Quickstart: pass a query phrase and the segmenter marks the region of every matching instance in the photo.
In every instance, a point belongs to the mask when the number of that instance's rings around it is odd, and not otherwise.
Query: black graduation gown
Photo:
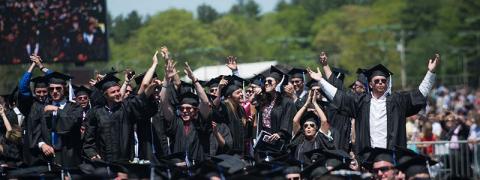
[[[165,131],[164,124],[164,117],[162,111],[157,111],[154,116],[145,118],[137,121],[137,134],[139,146],[138,150],[140,159],[152,160],[153,154],[158,158],[162,157],[169,154],[167,138]],[[144,117],[142,115],[136,117]]]
[[[219,147],[217,140],[213,132],[211,133],[210,138],[210,150],[209,155],[212,156],[218,155],[220,154],[224,154],[228,153],[229,148],[227,147],[232,147],[233,142],[232,137],[231,131],[225,123],[218,123],[217,121],[217,128],[219,133],[221,134],[225,141],[225,145],[223,147]]]
[[[273,108],[271,112],[271,123],[270,121],[271,126],[270,128],[264,127],[263,122],[263,107],[257,108],[257,111],[259,115],[257,120],[259,125],[258,127],[260,132],[263,130],[272,133],[279,133],[282,141],[288,142],[291,138],[292,131],[293,127],[293,118],[296,114],[296,110],[294,102],[288,97],[283,96],[277,93],[278,98],[277,99],[278,102],[275,103]]]
[[[291,144],[289,145],[289,149],[293,150],[291,152],[294,158],[295,159],[306,164],[311,164],[312,160],[307,156],[303,153],[311,151],[315,149],[323,149],[332,150],[336,149],[332,139],[328,138],[328,137],[321,133],[318,133],[315,137],[315,138],[309,141],[304,137],[303,131],[300,131],[292,140]]]
[[[197,119],[191,120],[189,124],[190,128],[190,131],[187,136],[184,132],[184,127],[185,123],[179,116],[172,120],[166,120],[165,122],[167,135],[169,136],[173,143],[171,148],[173,153],[188,152],[190,162],[192,160],[199,162],[204,160],[206,154],[209,154],[210,143],[211,125],[211,121],[203,119],[199,113]]]
[[[227,125],[231,135],[232,141],[232,145],[224,148],[232,153],[240,153],[244,154],[245,148],[245,144],[247,127],[243,127],[242,116],[246,116],[242,106],[236,106],[236,113],[231,111],[227,106],[226,102],[222,102],[215,111],[218,116],[214,116],[214,120],[224,123]]]
[[[394,92],[386,96],[387,124],[387,128],[388,132],[387,137],[387,149],[394,149],[395,146],[406,147],[407,140],[406,137],[406,117],[417,114],[426,104],[426,99],[417,88],[416,90],[401,92]],[[348,114],[348,116],[355,118],[356,144],[354,148],[354,152],[358,153],[366,147],[371,147],[370,136],[369,116],[370,112],[370,104],[372,96],[371,94],[367,94],[357,95],[338,90],[333,99],[332,102],[337,108],[343,112]]]
[[[33,149],[29,146],[32,141],[32,134],[34,127],[32,120],[34,119],[35,115],[31,116],[30,113],[32,110],[38,108],[37,106],[43,106],[44,102],[37,101],[34,97],[30,96],[24,96],[19,92],[18,99],[18,107],[21,112],[25,117],[22,127],[23,132],[22,137],[23,144],[22,150],[23,158],[23,162],[28,165],[32,165],[37,164],[41,162],[41,153],[38,149],[38,146]]]
[[[90,158],[98,154],[104,160],[108,162],[127,162],[133,159],[134,153],[134,128],[135,121],[139,119],[135,115],[141,112],[147,116],[152,116],[156,111],[156,105],[153,100],[147,98],[145,94],[141,94],[131,98],[127,98],[122,102],[117,104],[109,110],[106,106],[97,106],[90,110],[87,116],[87,120],[86,130],[84,136],[83,150],[86,156]]]
[[[55,163],[64,167],[74,167],[81,163],[81,136],[80,129],[82,121],[82,108],[78,105],[71,102],[67,102],[63,109],[57,110],[56,120],[54,120],[53,112],[44,112],[45,105],[41,106],[35,106],[38,108],[32,109],[31,115],[35,118],[33,120],[35,128],[32,134],[32,143],[30,144],[30,148],[35,148],[41,151],[38,146],[38,142],[44,142],[55,149],[55,156],[52,160],[51,157],[45,157],[44,161],[54,161]],[[58,139],[58,147],[55,147],[52,142],[52,132],[56,132]]]

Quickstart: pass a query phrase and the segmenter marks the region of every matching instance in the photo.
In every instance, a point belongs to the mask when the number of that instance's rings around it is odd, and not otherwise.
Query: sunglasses
[[[184,111],[189,112],[190,112],[196,108],[194,107],[179,107],[179,110],[182,112],[186,112]]]
[[[380,82],[384,84],[388,81],[385,79],[376,79],[373,81],[375,84],[379,84]]]
[[[214,88],[216,89],[209,89],[209,92],[212,93],[216,92],[218,89]]]
[[[273,80],[269,79],[267,81],[266,79],[266,84],[273,84]]]
[[[292,84],[299,84],[303,81],[299,80],[295,80],[293,81],[294,80],[290,81]]]
[[[86,96],[80,96],[75,98],[78,100],[88,100],[88,97]]]
[[[38,90],[34,92],[38,93],[36,94],[40,94],[43,93],[44,94],[48,92],[45,90]]]
[[[304,128],[308,128],[309,126],[313,128],[314,128],[317,126],[313,123],[305,123],[304,126]]]
[[[380,171],[383,173],[385,173],[385,172],[393,169],[393,167],[387,167],[389,166],[385,167],[377,168],[372,169],[372,173],[376,173]]]
[[[59,91],[63,90],[63,87],[49,87],[49,89],[48,87],[49,91]]]

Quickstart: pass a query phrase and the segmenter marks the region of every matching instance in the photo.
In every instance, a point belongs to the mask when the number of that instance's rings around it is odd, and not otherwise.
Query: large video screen
[[[11,64],[30,63],[29,55],[36,54],[41,56],[43,61],[48,62],[75,62],[79,63],[92,61],[108,60],[108,47],[106,23],[106,4],[105,0],[2,0],[0,6],[0,33],[1,37],[0,46],[0,64]]]

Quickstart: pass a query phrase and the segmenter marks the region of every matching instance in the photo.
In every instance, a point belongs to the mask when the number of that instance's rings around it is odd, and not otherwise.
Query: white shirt
[[[386,99],[386,95],[384,95],[377,99],[372,95],[370,106],[369,120],[370,132],[370,136],[371,146],[374,147],[386,148],[387,144],[387,120]]]

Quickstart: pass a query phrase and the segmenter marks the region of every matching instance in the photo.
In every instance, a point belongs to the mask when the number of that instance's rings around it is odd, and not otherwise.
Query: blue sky
[[[107,0],[107,10],[111,13],[113,17],[122,14],[126,15],[133,10],[137,10],[141,15],[153,15],[158,12],[166,10],[172,8],[185,9],[189,11],[196,12],[196,7],[204,3],[208,4],[215,8],[219,12],[225,12],[229,10],[232,5],[236,4],[239,0]],[[279,0],[254,0],[259,4],[261,8],[261,13],[272,11]]]

